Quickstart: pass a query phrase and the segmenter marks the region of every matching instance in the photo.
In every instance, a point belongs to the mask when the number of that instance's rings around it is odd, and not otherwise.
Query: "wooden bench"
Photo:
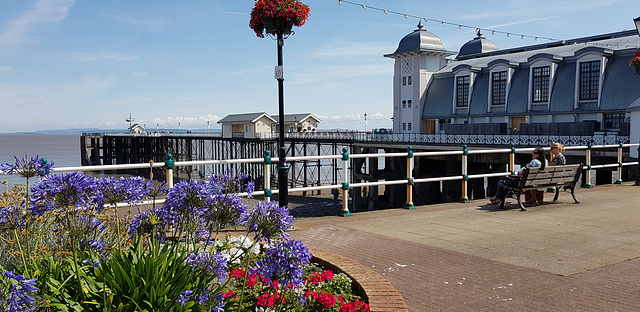
[[[507,194],[512,193],[516,195],[518,203],[522,211],[526,210],[520,197],[526,190],[538,189],[555,188],[556,192],[553,201],[557,201],[560,189],[570,189],[575,203],[579,203],[575,196],[575,187],[579,180],[583,168],[583,164],[578,165],[548,166],[544,169],[536,168],[524,168],[520,179],[517,183],[517,185],[499,184],[499,187],[503,188],[503,194]],[[500,208],[503,208],[505,200],[501,198]]]

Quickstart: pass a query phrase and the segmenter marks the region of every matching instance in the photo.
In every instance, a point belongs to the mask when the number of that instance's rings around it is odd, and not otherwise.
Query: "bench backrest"
[[[547,166],[543,169],[537,168],[527,168],[523,169],[523,175],[520,186],[522,188],[542,188],[567,185],[575,186],[581,174],[583,166],[581,163],[576,165],[552,166]]]

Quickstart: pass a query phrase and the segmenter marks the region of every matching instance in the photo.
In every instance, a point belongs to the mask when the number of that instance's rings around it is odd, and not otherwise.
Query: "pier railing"
[[[404,207],[408,209],[415,208],[413,201],[413,186],[417,183],[439,182],[460,180],[462,189],[460,203],[469,201],[467,193],[467,183],[471,179],[499,177],[514,173],[516,169],[515,162],[515,154],[532,152],[533,148],[516,148],[512,143],[509,148],[499,149],[485,149],[469,150],[465,144],[459,151],[414,152],[409,145],[406,152],[394,153],[350,154],[345,146],[341,154],[331,155],[286,157],[289,162],[329,159],[342,161],[343,181],[336,184],[289,188],[289,192],[300,192],[338,189],[342,191],[342,210],[340,214],[344,216],[351,215],[348,207],[349,189],[369,186],[406,185],[407,201]],[[219,160],[155,162],[132,164],[69,167],[54,168],[52,173],[71,172],[86,172],[125,169],[165,168],[168,186],[173,188],[173,167],[211,165],[226,165],[242,163],[264,164],[264,186],[262,190],[256,190],[253,195],[264,196],[266,200],[270,200],[271,195],[280,193],[278,189],[271,189],[271,166],[277,165],[278,157],[265,156],[264,158]],[[638,166],[639,171],[636,185],[640,185],[640,161],[628,162],[623,162],[623,148],[638,148],[639,144],[625,144],[621,142],[614,145],[567,146],[565,150],[578,151],[585,151],[584,173],[586,182],[583,187],[592,187],[590,171],[600,169],[617,168],[617,179],[616,184],[622,184],[622,168],[626,166]],[[378,158],[397,157],[406,158],[406,177],[400,180],[378,181],[369,181],[354,183],[350,181],[349,166],[350,159]],[[412,170],[415,158],[429,156],[461,156],[462,175],[436,177],[415,177]],[[474,154],[509,154],[509,163],[505,165],[506,171],[469,175],[467,157]],[[617,150],[617,163],[595,165],[591,163],[591,154],[593,150]],[[244,192],[241,196],[248,196]]]

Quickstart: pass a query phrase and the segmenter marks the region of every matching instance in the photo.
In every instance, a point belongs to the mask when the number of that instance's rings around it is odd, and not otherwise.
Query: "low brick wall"
[[[353,260],[334,253],[314,248],[310,248],[314,257],[312,261],[321,264],[326,268],[337,272],[341,272],[349,276],[354,282],[353,289],[355,293],[361,295],[366,302],[370,305],[370,312],[408,311],[404,301],[399,292],[383,277],[374,271],[364,266]]]

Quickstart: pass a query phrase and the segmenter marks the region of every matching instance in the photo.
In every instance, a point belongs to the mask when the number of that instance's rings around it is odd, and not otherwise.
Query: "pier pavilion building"
[[[628,62],[640,48],[640,38],[635,30],[618,32],[502,50],[479,31],[476,37],[463,45],[458,52],[446,50],[440,38],[425,30],[420,21],[416,30],[402,38],[395,52],[384,56],[395,60],[393,86],[393,133],[500,134],[520,133],[524,134],[589,135],[600,132],[629,135],[632,142],[640,140],[640,77]]]

